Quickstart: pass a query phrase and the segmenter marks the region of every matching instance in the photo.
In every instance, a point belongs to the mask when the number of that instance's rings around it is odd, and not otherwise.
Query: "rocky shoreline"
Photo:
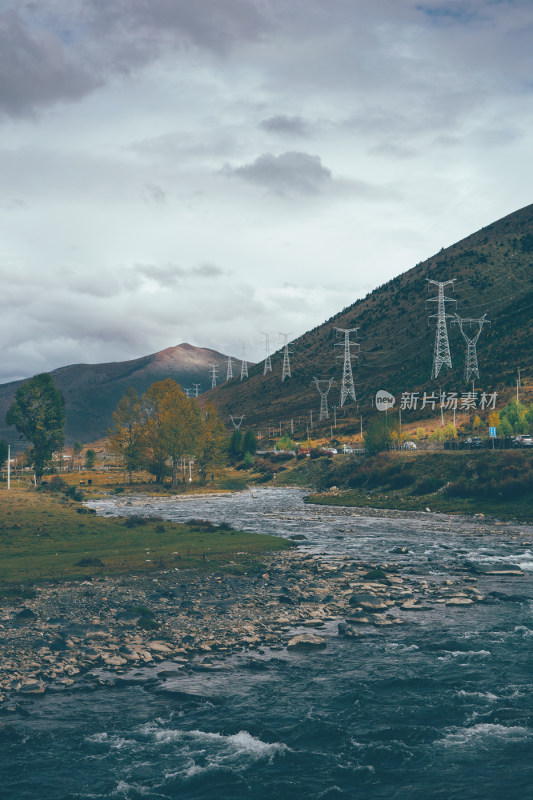
[[[463,573],[430,583],[404,565],[359,563],[347,555],[334,560],[299,551],[287,551],[267,557],[264,572],[254,577],[167,570],[116,577],[101,576],[83,581],[36,585],[33,599],[2,601],[0,613],[0,713],[20,707],[20,701],[47,692],[89,687],[142,676],[141,668],[155,667],[162,662],[160,678],[171,673],[177,675],[192,668],[206,668],[234,652],[261,653],[262,648],[315,649],[327,646],[319,630],[328,622],[337,624],[337,635],[354,640],[372,628],[393,629],[399,625],[415,622],[418,614],[442,604],[456,609],[486,600],[476,586],[477,578]]]

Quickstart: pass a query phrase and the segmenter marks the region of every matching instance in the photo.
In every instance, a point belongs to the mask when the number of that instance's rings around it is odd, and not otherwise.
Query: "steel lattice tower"
[[[199,384],[194,383],[193,385],[195,392],[195,398],[197,398],[199,394],[199,389],[201,385],[201,384],[197,383]]]
[[[284,351],[282,373],[282,383],[287,377],[291,378],[291,372],[289,355],[288,342],[288,334],[279,334],[284,337]]]
[[[265,375],[269,372],[272,372],[271,358],[270,353],[270,337],[268,333],[263,332],[262,336],[265,336],[265,353],[264,368],[263,375]]]
[[[427,279],[429,283],[438,286],[438,296],[434,298],[429,298],[429,302],[437,302],[437,314],[430,317],[437,319],[437,328],[434,349],[432,376],[433,380],[437,378],[442,367],[445,363],[451,370],[452,364],[451,355],[447,330],[446,319],[452,316],[445,313],[445,302],[457,302],[452,298],[445,297],[444,292],[444,287],[449,284],[453,285],[455,279],[442,282]]]
[[[218,365],[216,364],[212,364],[211,366],[210,364],[211,378],[211,388],[215,388],[217,384],[217,373]]]
[[[333,378],[326,380],[320,380],[315,377],[313,379],[315,383],[321,399],[319,420],[328,419],[329,417],[327,396],[334,381]],[[322,387],[326,384],[326,388]]]
[[[466,318],[462,318],[456,313],[454,322],[458,324],[466,344],[465,373],[465,381],[468,382],[471,377],[479,378],[479,370],[478,366],[476,346],[484,324],[492,324],[486,319],[486,313],[480,319]],[[464,331],[463,326],[464,323],[471,324],[475,324],[479,325],[477,333],[473,337],[469,337]]]
[[[240,430],[240,428],[246,416],[242,415],[238,416],[234,416],[230,414],[230,419],[233,425],[233,426],[236,430]]]
[[[350,342],[350,333],[357,332],[360,328],[348,329],[335,328],[336,331],[344,334],[344,343],[338,343],[334,346],[344,346],[343,362],[343,373],[340,397],[340,406],[343,407],[347,398],[350,397],[356,402],[356,397],[351,362],[353,358],[358,358],[358,356],[352,356],[350,348],[354,346],[360,347],[359,343]]]
[[[227,362],[227,369],[226,380],[228,381],[232,379],[233,377],[233,364],[232,360],[231,355],[228,355]]]
[[[242,347],[242,351],[241,370],[240,380],[242,381],[244,377],[248,377],[248,365],[246,360],[245,345],[243,341]]]

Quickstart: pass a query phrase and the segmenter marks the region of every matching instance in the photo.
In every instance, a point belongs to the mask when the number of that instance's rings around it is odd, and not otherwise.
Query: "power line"
[[[233,364],[231,356],[232,355],[228,355],[227,360],[227,364],[226,381],[232,380],[233,376]]]
[[[242,381],[244,377],[248,377],[248,365],[246,359],[245,347],[245,343],[243,341],[242,346],[242,350],[241,371],[240,380]]]
[[[284,351],[282,373],[282,383],[287,377],[291,378],[291,372],[289,355],[288,342],[288,338],[289,334],[285,333],[280,333],[280,335],[284,337]]]
[[[270,334],[263,332],[262,334],[265,338],[265,355],[263,375],[265,375],[269,372],[272,372],[271,358],[270,353]]]
[[[348,397],[352,398],[355,403],[356,397],[351,362],[352,358],[358,358],[358,356],[352,356],[350,347],[360,347],[359,343],[355,343],[350,342],[350,333],[356,333],[360,328],[345,329],[336,327],[334,331],[344,334],[344,343],[336,343],[334,347],[344,346],[343,363],[343,373],[340,397],[340,406],[343,407],[345,402]]]
[[[216,364],[210,364],[209,368],[211,372],[211,388],[215,388],[217,384],[217,375],[218,365]]]
[[[484,324],[491,324],[486,318],[486,313],[480,319],[466,318],[461,318],[456,312],[454,322],[458,324],[462,335],[466,344],[465,373],[465,381],[468,382],[472,376],[479,379],[479,370],[477,357],[476,346]],[[469,337],[464,330],[463,324],[478,325],[478,331],[473,337]]]
[[[450,370],[452,365],[450,348],[446,323],[446,319],[452,316],[445,313],[445,302],[457,302],[451,298],[445,297],[444,292],[444,286],[451,284],[453,289],[454,279],[442,282],[426,279],[428,283],[438,286],[438,296],[435,298],[429,298],[428,302],[437,302],[437,314],[429,318],[437,318],[437,328],[435,340],[432,373],[432,378],[436,380],[443,365],[446,364]]]
[[[331,378],[328,380],[320,380],[315,377],[313,379],[321,399],[320,407],[319,420],[328,419],[329,417],[327,396],[335,379]]]

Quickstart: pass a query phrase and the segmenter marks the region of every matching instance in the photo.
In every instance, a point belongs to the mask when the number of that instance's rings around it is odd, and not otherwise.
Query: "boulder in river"
[[[313,634],[303,634],[297,635],[291,638],[287,644],[287,649],[308,650],[326,648],[326,642],[324,638]]]

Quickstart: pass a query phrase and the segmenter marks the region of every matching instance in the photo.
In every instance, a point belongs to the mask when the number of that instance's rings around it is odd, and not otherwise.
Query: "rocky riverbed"
[[[376,628],[393,630],[400,624],[416,624],[418,614],[441,604],[457,610],[484,601],[475,576],[463,573],[429,580],[403,563],[361,563],[346,555],[329,560],[318,554],[289,551],[266,558],[264,572],[254,577],[169,570],[117,577],[97,577],[90,580],[36,586],[34,599],[1,601],[0,615],[0,708],[13,707],[13,698],[109,682],[142,679],[142,668],[161,666],[161,677],[193,669],[215,669],[217,660],[236,651],[261,652],[263,647],[310,649],[326,647],[326,640],[319,632],[327,622],[337,625],[338,636],[355,640]]]

